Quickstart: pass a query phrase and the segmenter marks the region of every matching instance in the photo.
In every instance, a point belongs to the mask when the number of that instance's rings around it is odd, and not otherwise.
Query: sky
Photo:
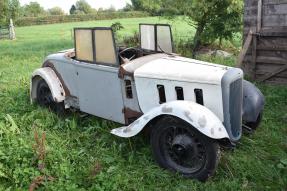
[[[29,2],[37,2],[43,7],[46,9],[48,9],[56,6],[61,7],[67,14],[68,12],[71,7],[73,3],[74,5],[77,0],[19,0],[21,5],[29,4]],[[112,5],[117,9],[123,8],[126,4],[126,3],[130,3],[130,0],[86,0],[92,7],[97,9],[101,7],[104,8],[108,8]]]

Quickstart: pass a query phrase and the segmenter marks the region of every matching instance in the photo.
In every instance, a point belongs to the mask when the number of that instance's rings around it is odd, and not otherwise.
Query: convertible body
[[[174,53],[171,30],[169,25],[159,25],[140,24],[141,42],[140,47],[129,48],[123,47],[116,47],[112,30],[104,27],[88,28],[75,28],[75,48],[59,52],[48,56],[41,67],[32,74],[31,83],[31,101],[58,111],[73,108],[83,112],[122,124],[122,128],[112,129],[111,134],[126,138],[135,136],[145,128],[152,128],[151,139],[157,161],[165,168],[170,168],[181,173],[186,176],[203,180],[207,179],[215,167],[217,158],[218,142],[226,140],[230,143],[236,143],[242,136],[242,126],[256,128],[260,122],[264,106],[264,98],[261,92],[252,84],[243,79],[243,71],[239,69],[182,57]],[[161,152],[167,148],[161,148],[164,144],[165,140],[176,157],[184,160],[191,161],[190,155],[205,155],[200,161],[208,160],[200,165],[207,165],[208,161],[213,164],[205,169],[201,166],[195,172],[191,167],[168,158],[160,159],[164,157],[171,157]],[[183,165],[185,169],[179,168],[178,165]],[[200,146],[198,140],[202,141]],[[208,150],[199,151],[204,148]]]

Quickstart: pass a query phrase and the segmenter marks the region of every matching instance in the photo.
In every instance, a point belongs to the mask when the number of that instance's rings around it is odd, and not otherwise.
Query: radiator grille
[[[230,91],[229,108],[230,116],[231,132],[233,136],[233,137],[237,137],[241,135],[242,121],[242,114],[241,116],[242,110],[242,79],[238,79],[230,84]]]

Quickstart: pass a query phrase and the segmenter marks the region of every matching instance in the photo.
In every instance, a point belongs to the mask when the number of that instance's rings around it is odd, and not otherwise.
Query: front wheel
[[[206,181],[209,177],[213,175],[217,166],[219,159],[220,151],[218,143],[202,134],[195,129],[190,125],[183,121],[177,118],[168,116],[160,119],[156,124],[152,131],[151,138],[151,145],[154,157],[161,167],[179,173],[188,178],[192,178],[197,179],[201,181]]]
[[[261,123],[263,117],[263,113],[262,112],[260,113],[259,114],[256,121],[254,122],[247,122],[243,124],[245,125],[253,131],[257,130],[257,129]]]
[[[58,103],[54,101],[51,91],[48,85],[45,81],[46,80],[41,80],[38,82],[37,89],[37,102],[40,106],[49,108],[50,109],[54,112],[59,115],[63,115],[65,112],[64,104],[62,103]]]

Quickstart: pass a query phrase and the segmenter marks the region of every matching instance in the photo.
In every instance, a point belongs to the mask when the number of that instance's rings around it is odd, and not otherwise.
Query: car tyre
[[[48,85],[45,80],[43,80],[43,79],[39,81],[37,87],[37,102],[40,106],[48,108],[54,112],[59,115],[64,115],[65,111],[64,103],[63,102],[59,103],[55,102],[52,95],[51,91]]]
[[[257,129],[260,125],[263,117],[263,113],[259,113],[259,114],[256,121],[254,122],[246,122],[245,125],[251,129],[253,131],[257,130]]]
[[[213,175],[217,167],[220,156],[220,148],[217,142],[213,140],[202,134],[194,128],[191,125],[180,119],[175,117],[168,116],[162,118],[157,122],[152,130],[151,135],[151,145],[153,154],[155,159],[161,167],[180,174],[188,178],[196,179],[200,181],[206,181],[209,177]]]

